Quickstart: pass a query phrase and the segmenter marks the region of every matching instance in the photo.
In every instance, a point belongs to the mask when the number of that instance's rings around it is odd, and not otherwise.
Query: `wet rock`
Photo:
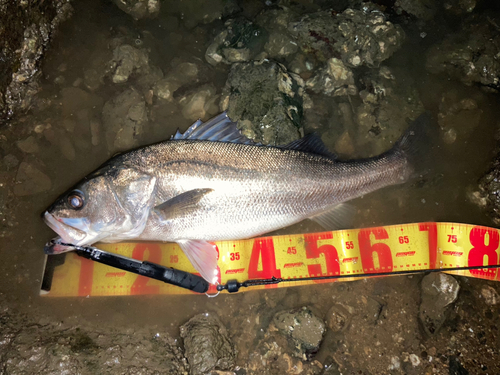
[[[274,59],[285,57],[293,54],[298,51],[298,46],[294,39],[284,30],[283,32],[276,31],[270,34],[268,42],[265,44],[264,48],[270,58],[276,58]]]
[[[114,2],[121,10],[130,15],[136,20],[146,18],[153,18],[157,16],[160,10],[160,0],[113,0]]]
[[[16,142],[17,147],[22,151],[26,153],[35,153],[39,152],[40,149],[37,141],[35,137],[33,136],[29,136],[29,137],[23,140]]]
[[[126,44],[125,45],[121,45],[115,48],[113,52],[113,60],[111,64],[113,70],[112,79],[113,83],[123,83],[127,81],[132,73],[148,67],[148,56],[145,51]]]
[[[255,24],[243,18],[227,20],[224,25],[225,29],[218,34],[206,50],[205,57],[208,63],[214,66],[222,62],[228,64],[247,61],[253,59],[262,51],[263,47],[267,40],[267,35],[263,29]]]
[[[304,53],[298,53],[291,62],[287,65],[290,71],[297,74],[301,75],[305,79],[309,78],[316,67],[317,62],[312,56],[303,54]]]
[[[404,38],[404,33],[401,27],[386,20],[385,16],[381,11],[368,9],[360,10],[348,9],[341,13],[337,13],[333,11],[322,11],[306,15],[300,21],[290,23],[289,30],[297,38],[299,46],[305,53],[313,53],[319,60],[324,61],[332,57],[340,58],[348,67],[357,67],[363,65],[375,67],[388,58],[400,47]]]
[[[314,354],[318,351],[326,329],[324,321],[314,315],[309,308],[304,307],[297,310],[286,311],[278,312],[274,317],[272,322],[274,326],[279,332],[292,340],[296,349],[294,355],[300,358],[306,359],[308,355]]]
[[[496,290],[493,287],[489,286],[484,286],[481,290],[481,294],[482,298],[484,298],[486,304],[492,306],[498,304],[500,301],[500,296]]]
[[[52,323],[49,318],[33,318],[7,308],[5,302],[0,302],[1,307],[0,318],[2,325],[0,340],[3,344],[1,350],[6,359],[3,364],[3,372],[10,374],[38,374],[42,375],[55,374],[155,374],[163,373],[175,375],[187,375],[187,365],[174,339],[161,331],[151,328],[129,330],[125,329],[99,328],[80,322],[76,329],[73,324]]]
[[[113,153],[126,150],[138,145],[141,137],[145,130],[144,128],[148,123],[148,115],[145,101],[142,95],[135,88],[130,88],[119,94],[105,103],[102,114],[103,124],[109,151]]]
[[[331,307],[326,316],[326,322],[328,327],[334,332],[341,332],[345,330],[348,326],[350,322],[351,318],[350,313],[341,305],[338,304]]]
[[[464,140],[470,137],[480,123],[481,117],[483,112],[480,108],[476,100],[470,97],[460,98],[456,92],[448,92],[443,95],[442,100],[439,107],[438,122],[443,132],[443,138],[445,142],[450,144],[455,142],[456,139]]]
[[[49,177],[44,173],[38,169],[33,165],[26,162],[22,162],[19,166],[16,177],[16,184],[13,189],[15,196],[24,196],[31,195],[43,192],[50,190],[52,185]]]
[[[352,70],[346,67],[342,61],[336,58],[331,58],[326,63],[326,67],[320,70],[310,79],[306,83],[306,87],[316,93],[322,93],[330,96],[334,96],[357,95],[357,88],[355,85]]]
[[[490,169],[478,182],[478,191],[469,192],[469,199],[481,207],[485,209],[491,219],[496,225],[500,225],[500,154],[497,155]]]
[[[101,136],[101,126],[100,122],[94,119],[93,118],[90,122],[91,140],[92,145],[95,146],[99,145]]]
[[[165,100],[172,101],[174,93],[183,86],[189,83],[193,83],[197,81],[199,70],[198,66],[196,64],[188,62],[182,62],[177,65],[162,79],[157,82],[154,87],[154,93],[157,97]]]
[[[381,154],[391,148],[396,140],[403,134],[409,123],[416,119],[424,110],[417,91],[411,84],[411,79],[400,72],[396,75],[386,67],[382,67],[378,70],[372,70],[361,78],[361,87],[359,95],[363,102],[355,110],[353,117],[357,126],[357,130],[351,133],[359,157],[367,157]],[[347,122],[352,114],[347,113]],[[349,111],[349,106],[344,109]]]
[[[267,52],[269,58],[280,59],[298,52],[298,46],[295,39],[288,30],[288,25],[297,15],[285,6],[278,9],[271,9],[264,12],[258,16],[255,22],[263,29],[267,31],[269,35],[268,40],[264,47],[265,52]]]
[[[298,83],[302,84],[300,77],[288,72],[284,66],[278,63],[270,61],[259,63],[255,62],[235,64],[232,67],[221,98],[221,110],[227,110],[231,119],[239,122],[238,126],[244,135],[258,142],[275,145],[280,144],[286,144],[300,137],[299,131],[302,119],[303,89]]]
[[[191,29],[200,24],[208,24],[222,17],[226,17],[240,9],[236,1],[232,0],[214,0],[209,2],[202,0],[191,0],[189,1],[177,1],[169,2],[167,7],[164,8],[169,14],[179,16],[187,29]]]
[[[446,0],[443,4],[443,8],[447,11],[455,15],[462,15],[467,13],[471,13],[482,0]]]
[[[210,99],[215,95],[216,91],[215,87],[212,85],[204,85],[192,94],[180,100],[179,103],[183,106],[182,113],[185,118],[189,120],[195,120],[206,117],[207,111],[206,107]]]
[[[480,84],[486,91],[500,92],[500,58],[497,53],[500,48],[500,34],[498,33],[500,16],[489,14],[474,18],[471,22],[462,26],[461,31],[453,34],[440,43],[430,48],[427,54],[426,67],[431,73],[438,74],[445,73],[452,78],[459,80],[467,85]]]
[[[12,154],[8,154],[4,156],[2,160],[4,165],[8,171],[9,170],[12,169],[18,166],[19,162],[18,158],[14,155]]]
[[[457,298],[460,287],[457,281],[452,276],[442,273],[432,273],[422,278],[421,291],[421,301],[419,311],[419,316],[425,331],[431,335],[438,332],[448,316],[450,310],[450,306]]]
[[[60,23],[71,16],[72,8],[67,0],[54,0],[41,3],[5,1],[0,4],[0,45],[2,66],[0,84],[0,123],[4,122],[16,113],[28,110],[32,104],[33,97],[39,90],[40,67],[44,54]]]
[[[74,87],[67,87],[62,89],[61,90],[61,101],[62,113],[66,121],[74,116],[76,116],[79,111],[84,110],[95,107],[98,111],[102,106],[102,100],[99,96],[93,95],[80,88]],[[75,122],[72,126],[76,126]]]
[[[184,339],[185,354],[189,362],[191,375],[204,374],[213,369],[227,370],[231,369],[234,365],[235,352],[227,331],[224,326],[217,317],[212,314],[204,313],[195,316],[182,326],[180,328],[180,336]]]
[[[438,3],[434,1],[430,0],[396,0],[394,6],[397,12],[401,13],[405,12],[423,20],[429,20],[433,18],[436,13],[438,7]]]

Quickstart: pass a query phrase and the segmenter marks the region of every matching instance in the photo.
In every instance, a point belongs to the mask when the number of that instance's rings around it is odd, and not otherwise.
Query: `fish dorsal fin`
[[[255,144],[253,141],[242,135],[237,127],[237,123],[232,121],[228,116],[226,112],[224,112],[204,123],[200,119],[194,123],[183,133],[178,130],[171,140],[200,140],[249,144]]]
[[[323,156],[333,159],[337,159],[337,155],[329,151],[319,136],[315,132],[307,135],[300,139],[293,141],[286,145],[281,147],[285,149],[295,150],[304,152],[311,153]]]

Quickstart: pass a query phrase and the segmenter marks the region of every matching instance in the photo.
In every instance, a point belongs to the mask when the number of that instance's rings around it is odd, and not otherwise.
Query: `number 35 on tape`
[[[322,282],[332,282],[338,280],[300,281],[304,277],[343,275],[347,276],[365,274],[367,278],[373,273],[433,269],[480,266],[499,264],[499,233],[497,229],[466,224],[430,222],[318,233],[265,237],[246,240],[217,242],[219,283],[224,284],[229,280],[267,279],[272,277],[298,280],[282,284],[259,287],[284,287]],[[98,296],[152,294],[189,294],[193,292],[161,282],[109,267],[68,252],[63,264],[53,267],[46,266],[41,295],[53,297],[66,296]],[[170,243],[121,243],[117,244],[98,244],[97,248],[140,260],[145,260],[192,273],[196,272],[179,247]],[[477,269],[449,272],[459,275],[495,280],[500,278],[498,269]],[[351,280],[343,277],[342,281]],[[210,290],[215,291],[215,285]]]

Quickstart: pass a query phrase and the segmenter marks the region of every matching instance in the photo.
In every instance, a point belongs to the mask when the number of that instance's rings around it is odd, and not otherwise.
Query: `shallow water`
[[[10,199],[3,217],[0,274],[0,291],[22,311],[33,311],[52,320],[81,319],[99,326],[138,327],[157,325],[174,336],[178,336],[178,326],[197,313],[209,310],[217,313],[235,337],[266,326],[273,312],[282,307],[296,307],[303,304],[313,304],[321,310],[327,310],[334,294],[346,288],[354,293],[376,294],[381,282],[355,282],[347,286],[319,285],[282,290],[259,291],[236,295],[221,295],[213,300],[201,296],[159,296],[43,299],[38,296],[44,259],[43,244],[54,235],[40,218],[40,214],[57,196],[109,158],[110,154],[103,139],[97,146],[92,146],[88,132],[68,139],[75,145],[74,161],[61,155],[61,148],[43,140],[37,153],[27,154],[20,151],[14,143],[30,135],[37,124],[65,127],[64,121],[75,121],[74,108],[85,109],[91,118],[100,116],[101,107],[94,103],[104,103],[116,93],[117,88],[111,83],[105,84],[82,103],[81,99],[65,98],[60,89],[72,87],[92,61],[94,52],[102,48],[112,34],[127,33],[140,44],[147,44],[151,50],[150,58],[165,74],[173,59],[186,56],[203,62],[207,43],[212,37],[211,25],[202,25],[192,30],[173,24],[169,17],[135,22],[111,3],[82,1],[74,3],[75,13],[72,19],[64,24],[45,60],[43,68],[43,89],[39,94],[46,106],[41,105],[12,126],[0,129],[4,154],[12,153],[19,159],[42,166],[52,183],[51,189],[43,193]],[[480,97],[481,121],[472,136],[460,139],[450,145],[439,139],[435,140],[440,153],[431,161],[432,173],[422,182],[413,182],[380,190],[351,202],[359,210],[352,227],[362,227],[426,221],[452,221],[493,226],[493,222],[480,208],[467,199],[467,190],[477,186],[477,180],[485,173],[494,154],[500,109],[497,95],[483,93],[478,87],[467,87],[446,77],[433,75],[425,71],[422,51],[455,26],[451,24],[425,30],[427,37],[422,39],[416,31],[406,33],[409,41],[386,63],[390,67],[403,70],[414,81],[424,105],[436,119],[442,93],[453,90],[461,97]],[[152,125],[141,142],[145,144],[167,139],[179,128],[184,129],[191,125],[175,104],[163,103],[164,107],[157,111]],[[418,300],[416,280],[387,281],[401,296],[407,288],[412,292],[407,299],[411,304]],[[220,91],[227,77],[227,68],[220,67],[205,78]],[[296,233],[322,230],[315,223],[305,222],[283,230],[278,233]],[[250,336],[237,339],[243,354],[251,347],[255,337]],[[53,83],[57,76],[64,76],[64,84]],[[248,6],[246,11],[251,13],[252,7]]]

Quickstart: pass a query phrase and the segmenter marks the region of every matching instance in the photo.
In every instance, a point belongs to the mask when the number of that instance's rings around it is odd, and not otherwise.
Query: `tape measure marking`
[[[298,280],[284,286],[332,282],[332,280],[300,281],[301,278],[320,276],[372,274],[379,272],[391,272],[403,270],[418,270],[499,264],[498,250],[500,239],[498,229],[455,223],[436,223],[430,222],[307,234],[274,236],[247,240],[216,242],[219,259],[218,283],[225,284],[228,280],[236,279],[240,282],[250,279],[267,279],[273,277]],[[51,290],[45,296],[79,296],[157,294],[188,294],[192,292],[148,278],[112,268],[72,254],[67,254],[65,263],[55,269]],[[194,269],[177,244],[161,243],[122,243],[118,244],[98,244],[99,248],[125,256],[148,261],[194,273]],[[452,271],[453,274],[470,276],[492,280],[498,280],[498,269],[479,269],[475,270]],[[260,288],[274,288],[283,286],[275,284],[255,287]],[[216,293],[216,287],[212,286],[207,293]]]

